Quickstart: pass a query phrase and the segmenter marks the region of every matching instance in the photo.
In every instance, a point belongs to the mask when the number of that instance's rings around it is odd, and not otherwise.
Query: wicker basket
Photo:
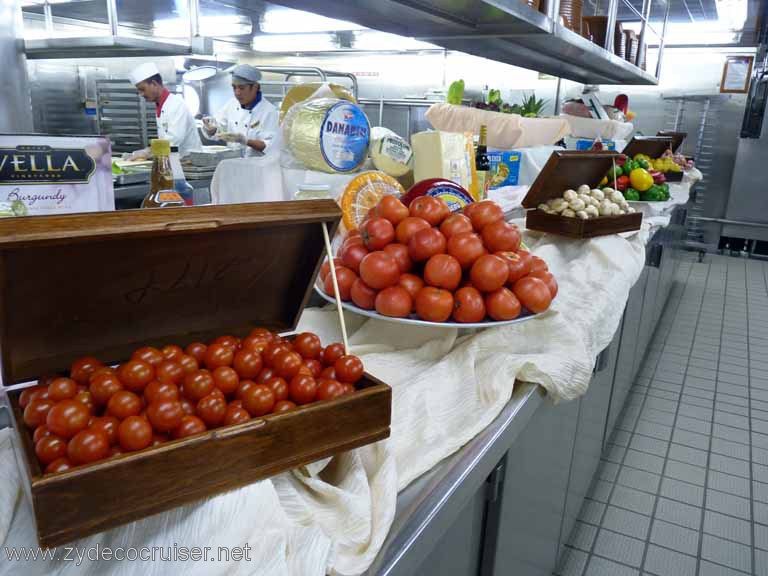
[[[559,10],[561,22],[565,27],[581,35],[582,11],[582,0],[561,0]]]
[[[541,10],[540,9],[541,0],[521,0],[522,2],[537,11]]]

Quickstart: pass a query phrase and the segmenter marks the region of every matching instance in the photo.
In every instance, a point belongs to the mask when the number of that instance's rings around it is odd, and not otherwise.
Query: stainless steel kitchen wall
[[[0,68],[3,72],[3,81],[0,85],[0,133],[13,133],[30,132],[32,128],[32,110],[27,78],[27,73],[23,51],[22,18],[20,4],[17,0],[0,0]]]

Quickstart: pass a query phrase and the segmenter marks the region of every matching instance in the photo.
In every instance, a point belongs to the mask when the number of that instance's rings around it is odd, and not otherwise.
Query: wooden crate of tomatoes
[[[422,195],[406,206],[396,196],[384,196],[357,229],[350,232],[338,250],[334,261],[341,300],[366,310],[373,310],[384,316],[402,318],[414,316],[424,321],[469,323],[512,320],[526,313],[541,313],[548,309],[558,290],[557,282],[542,259],[521,248],[521,236],[517,226],[504,220],[501,208],[491,200],[468,204],[461,213],[452,213],[442,199]],[[322,288],[327,295],[335,295],[329,263],[325,262],[320,273]]]
[[[294,328],[320,266],[323,222],[335,229],[341,214],[333,202],[320,201],[286,206],[264,204],[56,217],[0,222],[0,248],[8,277],[22,285],[2,284],[7,327],[3,337],[3,382],[11,384],[30,380],[34,369],[46,372],[36,386],[8,392],[17,435],[16,455],[28,483],[40,545],[54,546],[272,475],[389,436],[391,389],[365,372],[362,362],[339,343],[324,343],[312,332],[285,337],[276,333]],[[98,254],[114,256],[92,270],[88,292],[71,283],[52,291],[39,276],[92,261]],[[277,299],[269,299],[261,290],[283,289]],[[281,268],[275,266],[271,249],[280,250]],[[247,256],[231,255],[233,245],[249,251]],[[188,300],[169,307],[182,293]],[[245,328],[263,323],[271,328]]]

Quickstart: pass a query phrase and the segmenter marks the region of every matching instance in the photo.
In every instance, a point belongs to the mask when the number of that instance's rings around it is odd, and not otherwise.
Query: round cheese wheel
[[[432,196],[444,200],[448,205],[452,213],[462,211],[464,207],[473,202],[472,198],[468,191],[458,184],[452,181],[440,178],[432,178],[415,183],[401,200],[407,207],[416,198],[423,195]]]
[[[396,177],[405,176],[411,169],[411,161],[413,154],[411,147],[404,139],[396,135],[386,135],[374,141],[371,147],[371,157],[376,168],[391,176]]]
[[[308,168],[330,173],[346,173],[355,171],[364,163],[368,155],[370,138],[370,125],[364,112],[355,104],[341,100],[328,98],[310,100],[297,104],[290,109],[283,125],[283,133],[285,144],[295,158],[301,162]]]
[[[348,183],[340,200],[343,216],[343,222],[347,230],[355,230],[367,215],[370,209],[377,205],[383,196],[388,195],[402,196],[405,192],[399,182],[389,175],[376,171],[367,171],[359,174]]]

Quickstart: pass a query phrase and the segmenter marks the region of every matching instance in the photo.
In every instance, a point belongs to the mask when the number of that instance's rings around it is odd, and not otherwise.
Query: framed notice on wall
[[[725,62],[720,87],[720,93],[746,93],[748,92],[752,71],[754,56],[728,56]]]

